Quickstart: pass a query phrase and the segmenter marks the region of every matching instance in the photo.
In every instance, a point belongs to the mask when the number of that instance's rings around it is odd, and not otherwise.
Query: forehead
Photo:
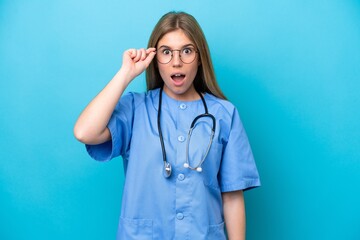
[[[189,44],[193,44],[195,46],[194,42],[190,40],[182,29],[177,29],[177,30],[166,33],[159,41],[158,43],[158,47],[165,46],[167,46],[171,48],[179,48]]]

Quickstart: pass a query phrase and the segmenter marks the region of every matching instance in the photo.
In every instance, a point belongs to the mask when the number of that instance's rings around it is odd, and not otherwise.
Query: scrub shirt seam
[[[215,96],[211,94],[207,94],[204,96],[210,96],[207,99],[216,103],[220,105],[222,109],[226,110],[225,111],[228,115],[228,116],[232,118],[235,107],[236,109],[235,105],[234,105],[228,101],[223,99],[218,98]],[[228,102],[231,107],[231,109],[228,109],[222,101]],[[213,106],[216,104],[210,104],[209,105]],[[210,110],[209,111],[211,114]]]
[[[111,153],[110,157],[113,157],[115,154],[115,148],[118,142],[118,137],[114,126],[111,127],[109,126],[115,124],[116,126],[116,123],[110,123],[110,121],[108,125],[111,136],[111,141],[112,139],[111,144],[112,144],[111,147]],[[120,155],[122,155],[122,149],[120,149]]]
[[[134,110],[137,110],[137,107],[138,109],[140,105],[145,103],[146,102],[146,98],[148,98],[148,94],[144,93],[140,93],[128,92],[132,95],[134,104]],[[135,101],[135,97],[136,95],[139,96],[143,95],[140,101],[137,102]]]
[[[191,213],[187,213],[189,219],[191,223],[190,226],[193,226],[193,219]],[[187,208],[191,208],[193,200],[193,198],[190,198],[190,199],[189,207]],[[188,240],[189,238],[189,231],[188,229],[187,234]]]
[[[254,179],[242,181],[240,183],[236,183],[232,184],[221,185],[221,192],[227,192],[241,190],[245,190],[251,188],[258,187],[260,186],[260,182],[259,178],[256,178]]]

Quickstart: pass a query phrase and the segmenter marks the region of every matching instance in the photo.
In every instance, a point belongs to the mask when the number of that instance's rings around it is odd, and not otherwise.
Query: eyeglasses
[[[192,47],[185,47],[181,49],[176,49],[172,50],[166,47],[162,47],[157,50],[156,58],[157,56],[157,61],[162,64],[166,64],[170,62],[172,60],[173,56],[173,52],[177,51],[179,54],[180,59],[183,63],[188,64],[192,63],[195,60],[197,51]]]

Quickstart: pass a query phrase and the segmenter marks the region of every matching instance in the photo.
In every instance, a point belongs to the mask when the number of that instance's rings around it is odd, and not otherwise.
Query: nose
[[[180,58],[180,52],[178,51],[173,51],[173,55],[172,62],[173,67],[178,67],[182,65],[182,62]]]

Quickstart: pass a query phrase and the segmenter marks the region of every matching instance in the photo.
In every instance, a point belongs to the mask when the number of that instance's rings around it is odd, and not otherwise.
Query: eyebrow
[[[194,44],[190,44],[192,43],[184,45],[181,47],[181,49],[187,47],[191,46],[195,48]],[[166,45],[163,45],[161,46],[157,49],[163,48],[167,48],[171,49],[172,48]]]

